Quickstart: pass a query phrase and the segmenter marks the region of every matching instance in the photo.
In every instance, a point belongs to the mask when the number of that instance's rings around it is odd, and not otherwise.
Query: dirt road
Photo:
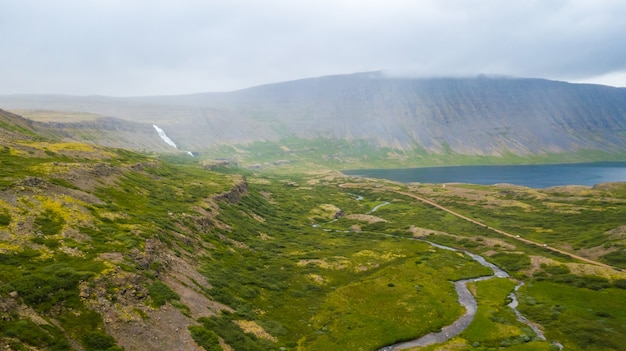
[[[495,232],[497,233],[525,243],[533,245],[547,249],[551,251],[559,253],[580,261],[611,269],[616,269],[609,265],[587,258],[550,246],[509,233],[496,228],[490,227],[483,223],[463,215],[423,197],[411,193],[399,191],[396,191],[396,193],[411,197],[422,202],[447,212],[457,217]]]

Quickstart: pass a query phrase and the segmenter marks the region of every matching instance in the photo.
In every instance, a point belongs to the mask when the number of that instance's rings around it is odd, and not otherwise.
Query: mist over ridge
[[[94,96],[83,97],[65,96],[0,96],[0,105],[4,108],[19,108],[90,112],[134,122],[158,124],[177,145],[187,150],[200,150],[220,144],[245,144],[257,141],[277,141],[287,138],[315,139],[320,138],[351,141],[362,140],[376,147],[387,147],[403,151],[420,150],[435,153],[447,151],[465,155],[501,155],[505,153],[523,155],[593,150],[618,153],[626,147],[626,89],[598,85],[569,83],[542,79],[496,76],[413,78],[387,74],[382,72],[366,72],[353,74],[318,77],[265,85],[229,92],[166,96],[118,98]],[[151,145],[143,145],[148,149],[156,149]]]

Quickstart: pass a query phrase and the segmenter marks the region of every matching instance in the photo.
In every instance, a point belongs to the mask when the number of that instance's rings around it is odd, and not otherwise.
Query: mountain
[[[174,141],[184,149],[199,150],[222,144],[248,144],[258,141],[278,142],[290,138],[340,140],[350,142],[361,141],[377,148],[383,147],[406,152],[418,151],[435,154],[447,152],[470,156],[529,155],[595,150],[610,153],[622,152],[626,147],[626,89],[586,84],[573,84],[551,80],[479,76],[472,78],[440,78],[420,79],[389,77],[379,72],[320,77],[267,85],[226,93],[210,93],[174,96],[121,98],[53,96],[0,96],[0,106],[7,108],[38,108],[92,112],[136,122],[159,124]],[[145,143],[145,149],[154,147]]]

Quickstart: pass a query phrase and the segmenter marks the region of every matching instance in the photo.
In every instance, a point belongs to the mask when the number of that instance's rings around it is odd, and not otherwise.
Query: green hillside
[[[626,183],[538,190],[511,186],[492,187],[467,185],[403,184],[346,177],[334,171],[298,171],[275,173],[223,165],[205,166],[188,157],[143,155],[125,150],[55,140],[19,117],[0,111],[0,336],[0,348],[8,350],[372,350],[440,330],[464,314],[451,281],[493,274],[465,253],[431,246],[428,241],[479,254],[508,272],[512,276],[468,284],[478,303],[476,318],[465,331],[448,341],[423,348],[429,350],[552,350],[560,343],[568,350],[619,350],[626,342],[626,272]],[[507,305],[509,292],[522,281],[518,294],[520,312],[543,329],[546,341],[518,319]],[[470,222],[419,200],[422,196],[483,224]]]

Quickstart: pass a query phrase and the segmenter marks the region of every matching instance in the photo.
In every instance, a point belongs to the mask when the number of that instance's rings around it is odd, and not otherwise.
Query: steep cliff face
[[[285,137],[366,140],[372,144],[406,150],[421,149],[436,153],[447,151],[471,155],[497,155],[509,152],[522,155],[549,152],[568,152],[587,149],[615,152],[626,148],[626,89],[543,80],[494,77],[414,79],[391,78],[379,73],[358,74],[322,77],[261,86],[228,93],[213,93],[178,96],[132,98],[73,98],[64,97],[40,99],[36,97],[0,97],[0,104],[21,108],[34,107],[77,109],[143,122],[160,123],[175,142],[184,149],[200,149],[220,144],[247,143],[262,140],[279,140]]]

